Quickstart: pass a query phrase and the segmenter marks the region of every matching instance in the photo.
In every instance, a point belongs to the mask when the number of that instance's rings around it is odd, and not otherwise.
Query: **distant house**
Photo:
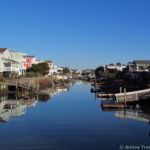
[[[62,73],[63,71],[63,67],[61,67],[57,66],[57,72]]]
[[[33,65],[31,64],[36,64],[36,57],[34,56],[25,55],[24,58],[26,61],[24,62],[24,66],[25,70],[31,67]]]
[[[7,48],[0,48],[0,73],[4,75],[11,76],[11,75],[16,74],[18,75],[19,73],[19,69],[18,65],[19,65],[18,61],[13,60],[11,54],[10,50]]]
[[[126,67],[127,69],[127,66],[125,65],[120,65],[122,64],[117,65],[116,63],[116,65],[112,64],[108,65],[107,66],[106,64],[105,69],[108,69],[120,71],[122,72]]]
[[[128,64],[129,68],[129,72],[146,72],[150,71],[150,60],[134,60],[133,62],[129,62]]]
[[[58,71],[57,69],[59,68],[50,60],[46,60],[45,62],[48,63],[49,67],[49,74],[47,75],[56,75]]]
[[[38,60],[36,59],[34,63],[35,64],[37,64],[45,62],[44,60]]]

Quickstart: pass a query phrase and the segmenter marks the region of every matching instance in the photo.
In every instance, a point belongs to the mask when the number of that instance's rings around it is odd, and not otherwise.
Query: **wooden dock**
[[[22,78],[24,79],[19,79],[9,80],[5,82],[0,82],[0,94],[13,93],[17,93],[19,91],[28,90],[30,92],[36,91],[38,89],[38,85],[36,84],[35,79],[27,78]]]
[[[26,78],[22,79],[20,79],[12,80],[8,81],[7,84],[9,86],[13,86],[25,88],[25,89],[36,88],[36,84],[34,79]]]
[[[123,102],[129,102],[138,101],[144,99],[144,97],[150,98],[150,89],[145,89],[143,90],[134,91],[130,92],[118,93],[115,94],[116,100],[116,102],[120,103]]]
[[[102,104],[102,108],[105,109],[124,109],[125,107],[125,105],[120,103],[107,103],[105,104],[106,103]]]

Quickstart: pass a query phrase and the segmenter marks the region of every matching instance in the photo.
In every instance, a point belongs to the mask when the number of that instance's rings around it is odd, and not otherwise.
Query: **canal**
[[[69,90],[61,93],[51,96],[49,99],[44,101],[39,99],[38,101],[34,100],[34,102],[30,101],[20,103],[23,105],[19,105],[13,103],[14,111],[12,106],[10,110],[8,110],[8,103],[4,105],[3,101],[1,99],[0,114],[1,112],[0,133],[0,150],[101,150],[117,150],[131,148],[138,148],[142,149],[142,146],[149,146],[150,150],[150,123],[149,125],[150,113],[144,113],[140,110],[125,111],[103,111],[101,108],[101,101],[95,98],[95,95],[90,93],[90,84],[86,83],[79,82],[71,86]],[[18,109],[15,110],[16,105]]]

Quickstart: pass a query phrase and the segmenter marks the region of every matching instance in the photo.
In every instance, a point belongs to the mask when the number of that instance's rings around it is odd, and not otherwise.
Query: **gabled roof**
[[[134,60],[133,63],[138,64],[150,64],[150,60]]]
[[[2,53],[6,50],[8,49],[6,48],[0,48],[0,53]]]

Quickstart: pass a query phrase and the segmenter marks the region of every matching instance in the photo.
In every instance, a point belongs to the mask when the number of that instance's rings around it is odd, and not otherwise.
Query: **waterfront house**
[[[146,72],[150,71],[150,60],[134,60],[133,62],[129,62],[128,64],[129,68],[129,72]]]
[[[0,48],[0,58],[12,59],[11,58],[10,50],[7,48]]]
[[[19,73],[19,66],[18,68],[19,63],[16,61],[12,59],[10,50],[7,48],[0,48],[0,73],[7,76],[12,76],[14,74],[18,75]]]
[[[23,57],[27,55],[27,54],[17,51],[10,51],[11,55],[11,59],[17,62],[18,62],[19,75],[24,75],[26,70],[25,66],[24,65],[24,64],[26,61],[27,60]]]
[[[48,63],[49,67],[49,75],[48,73],[49,77],[51,75],[56,75],[58,71],[57,70],[58,67],[50,60],[46,60],[45,62]]]
[[[121,72],[126,68],[128,67],[125,65],[118,64],[114,65],[115,64],[109,64],[111,65],[106,65],[105,68],[105,70],[109,69],[114,70],[121,71]]]
[[[44,60],[38,60],[36,59],[34,63],[35,64],[37,64],[45,62]]]
[[[33,65],[31,64],[36,64],[36,57],[34,56],[25,55],[24,58],[26,61],[24,62],[24,66],[25,70],[31,67]]]

